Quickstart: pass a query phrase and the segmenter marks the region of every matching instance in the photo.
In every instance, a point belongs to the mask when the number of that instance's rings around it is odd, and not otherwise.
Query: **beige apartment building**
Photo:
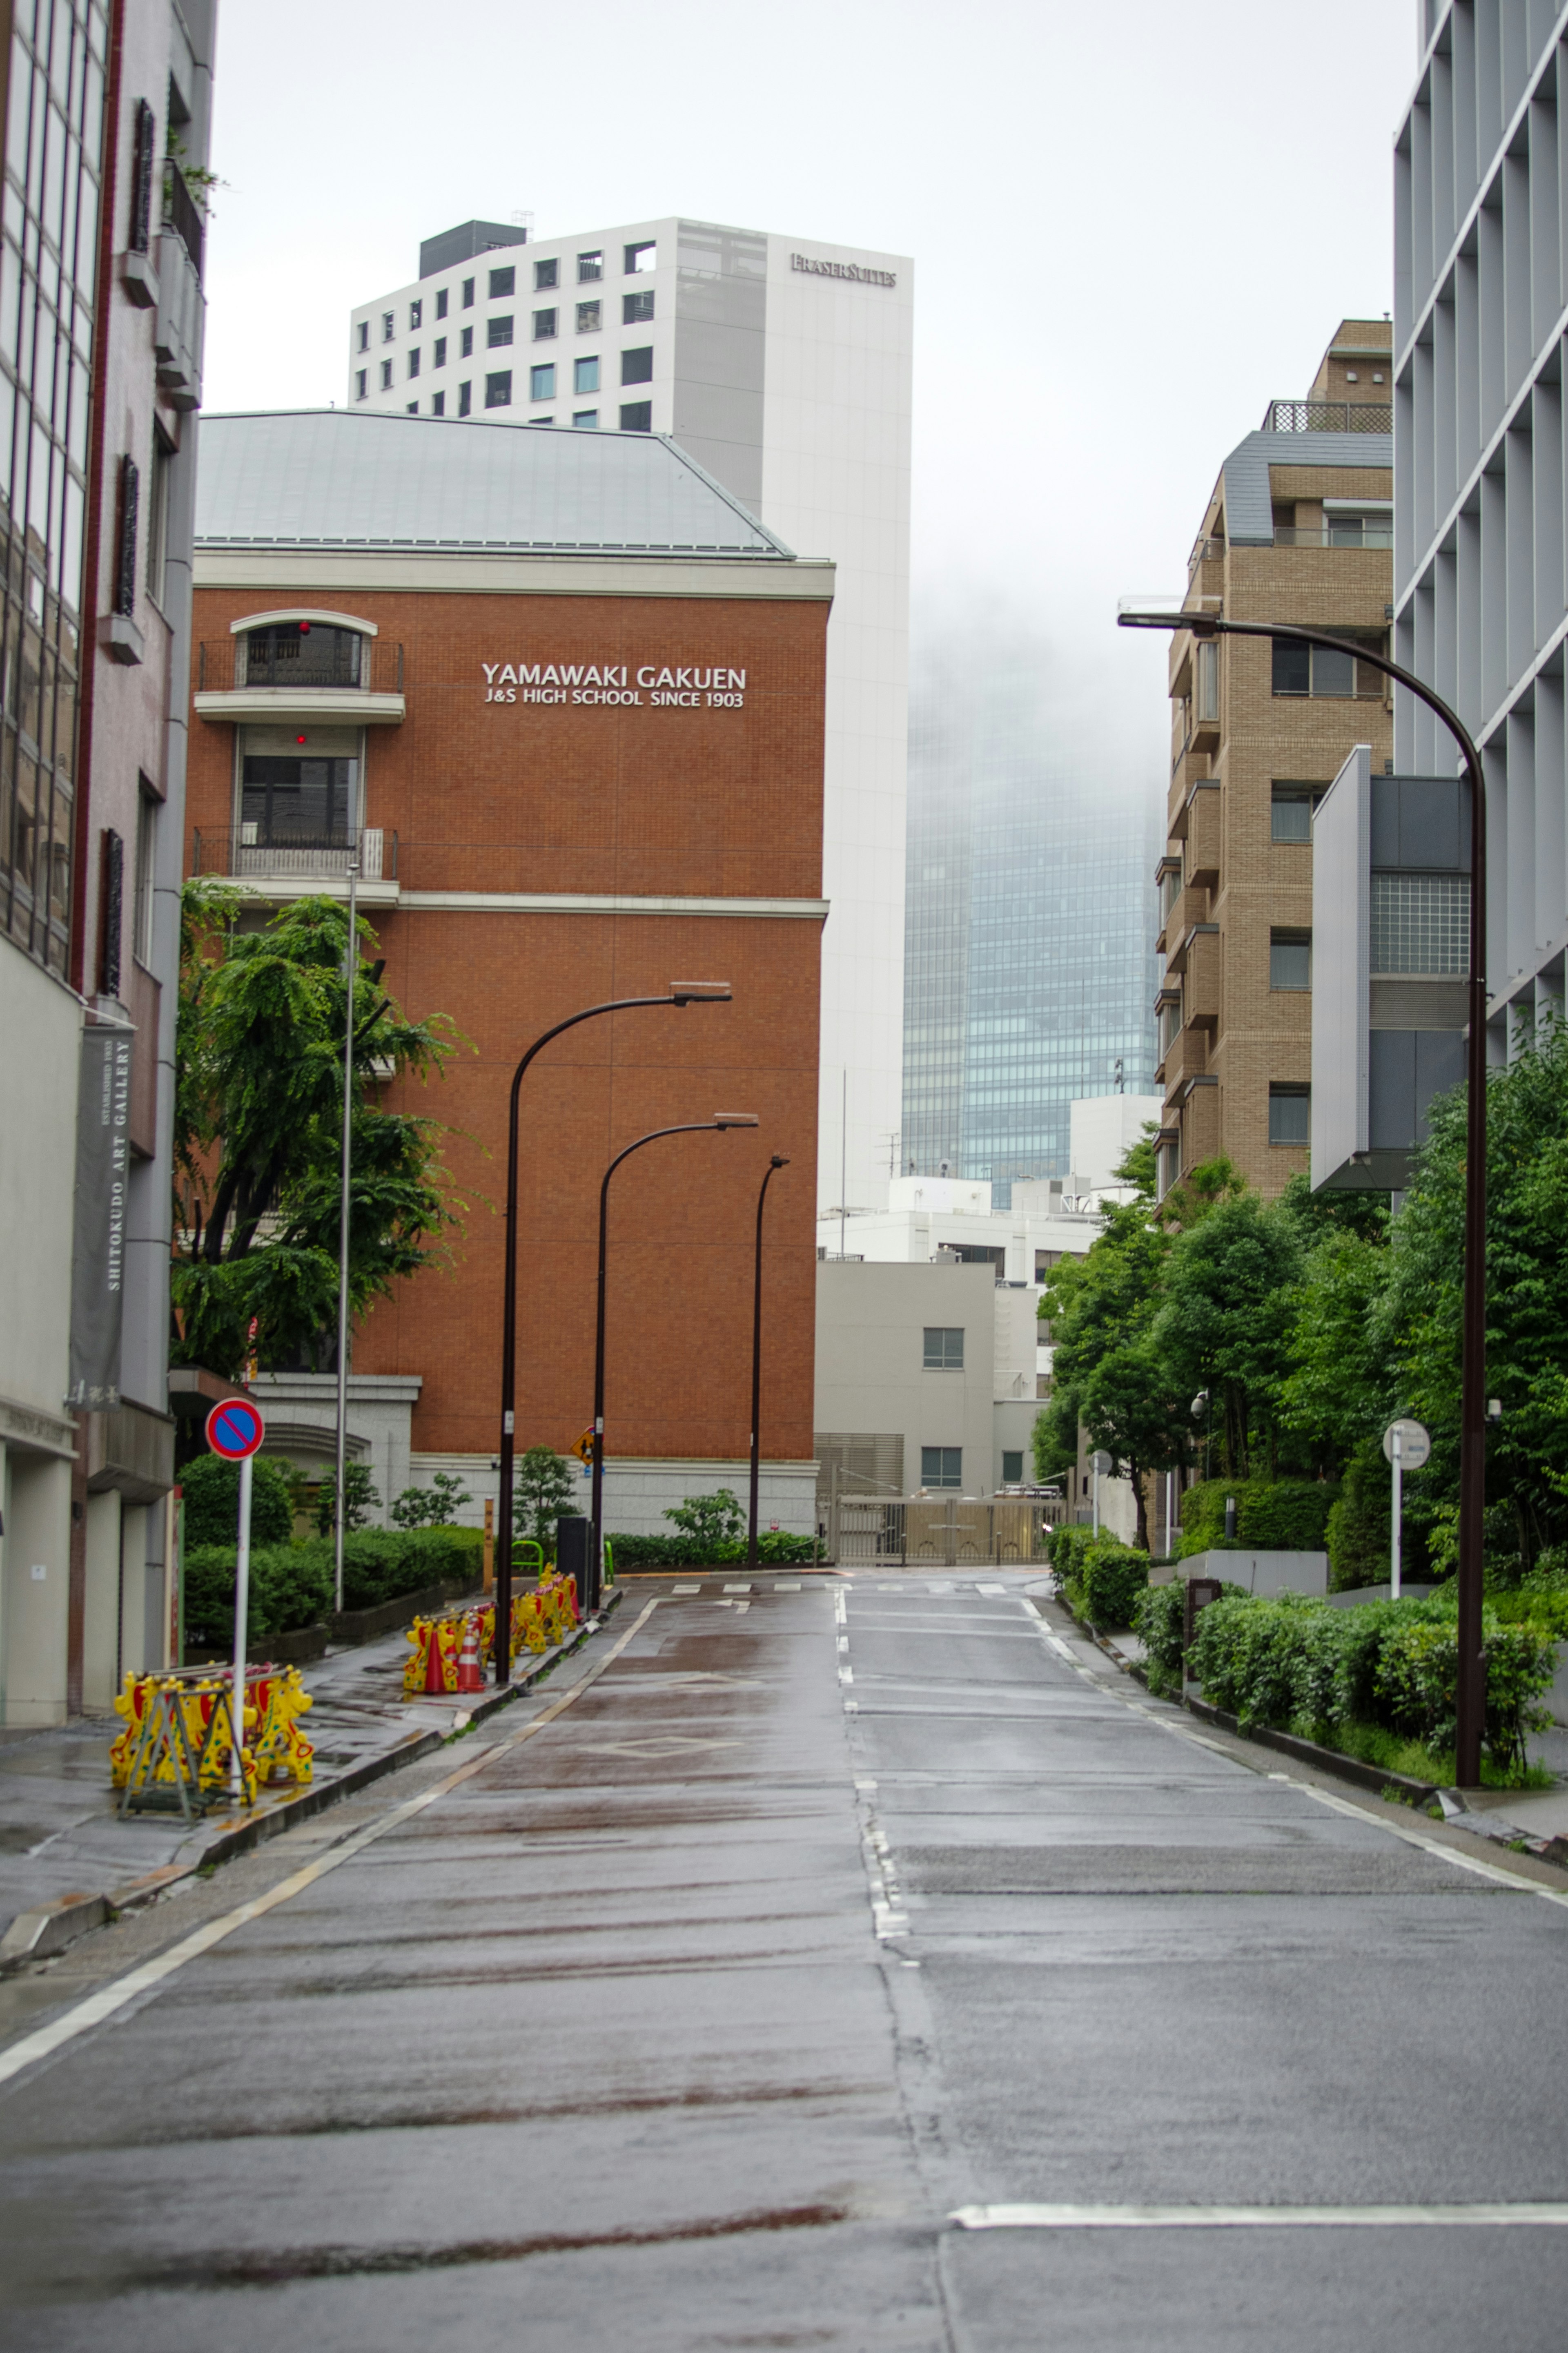
[[[1196,640],[1184,631],[1171,645],[1173,736],[1166,854],[1160,863],[1159,1082],[1165,1101],[1160,1140],[1161,1193],[1195,1165],[1223,1152],[1265,1196],[1276,1196],[1309,1161],[1312,984],[1311,822],[1313,807],[1355,744],[1369,744],[1375,774],[1393,753],[1389,682],[1352,656],[1260,638]],[[1380,653],[1386,648],[1392,594],[1391,327],[1387,320],[1345,320],[1335,332],[1306,399],[1271,401],[1263,424],[1226,458],[1193,546],[1184,607],[1235,619],[1317,623]]]

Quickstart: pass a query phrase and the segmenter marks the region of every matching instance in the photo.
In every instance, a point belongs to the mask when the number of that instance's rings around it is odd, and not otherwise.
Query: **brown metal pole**
[[[787,1156],[774,1154],[763,1176],[758,1199],[755,1244],[748,1538],[747,1567],[754,1571],[758,1565],[758,1532],[760,1471],[760,1408],[763,1213],[768,1186],[774,1172],[789,1164]]]
[[[1486,1664],[1483,1644],[1486,1389],[1487,1106],[1486,818],[1484,774],[1477,746],[1456,712],[1426,683],[1403,666],[1331,633],[1291,623],[1237,622],[1197,611],[1119,614],[1119,627],[1191,630],[1195,637],[1235,635],[1321,645],[1346,652],[1404,686],[1440,719],[1458,745],[1469,786],[1471,805],[1471,869],[1467,1078],[1467,1177],[1462,1312],[1459,1555],[1457,1581],[1458,1640],[1456,1784],[1462,1788],[1479,1787],[1486,1712]]]

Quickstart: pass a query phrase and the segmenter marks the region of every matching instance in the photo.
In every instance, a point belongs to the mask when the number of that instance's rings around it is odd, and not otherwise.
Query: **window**
[[[380,373],[380,387],[383,391],[391,390],[393,382],[393,363],[389,360],[384,360],[381,363]]]
[[[474,345],[474,330],[472,326],[465,326],[460,332],[460,356],[468,357],[472,355]]]
[[[146,587],[153,601],[161,607],[164,594],[172,451],[154,427],[152,448],[147,501]]]
[[[433,347],[433,369],[440,369],[446,365],[447,353],[447,341],[445,337],[437,339]]]
[[[419,412],[419,403],[416,399],[406,404],[405,413],[412,416],[416,416]]]
[[[587,429],[596,429],[598,426],[598,413],[596,409],[574,412],[572,420],[574,427]]]
[[[556,388],[556,370],[553,364],[533,365],[530,372],[530,397],[532,402],[553,400]]]
[[[492,349],[510,346],[514,339],[513,333],[514,321],[510,314],[490,317],[487,326],[487,346]]]
[[[532,315],[532,336],[534,340],[553,339],[557,333],[557,311],[553,309],[536,311]]]
[[[533,426],[550,427],[553,426],[554,420],[552,416],[533,417],[528,421]]]
[[[446,319],[448,313],[448,290],[443,289],[438,290],[435,298],[435,316],[437,322]]]
[[[574,364],[574,391],[578,394],[596,393],[600,387],[600,363],[597,356],[577,358]]]
[[[422,326],[422,301],[411,301],[409,307],[409,332],[418,332]]]
[[[1008,1485],[1022,1483],[1023,1479],[1023,1453],[1021,1450],[1002,1450],[1002,1484]]]
[[[1271,838],[1276,842],[1309,843],[1311,839],[1313,811],[1327,786],[1319,784],[1276,781],[1272,784]]]
[[[419,377],[421,365],[421,352],[417,346],[410,350],[407,355],[407,375],[410,379]]]
[[[923,1369],[942,1371],[963,1370],[963,1327],[925,1327],[923,1337]]]
[[[951,1447],[921,1447],[921,1486],[927,1489],[958,1489],[962,1487],[962,1449]]]
[[[444,390],[436,392],[432,396],[431,414],[436,417],[444,417],[446,395]]]
[[[461,303],[464,308],[472,307],[475,300],[475,280],[471,278],[462,281],[461,290]]]
[[[653,374],[653,347],[647,346],[624,350],[621,354],[621,383],[622,386],[651,381]]]
[[[355,398],[362,401],[367,397],[367,370],[358,370],[355,375]]]
[[[597,301],[580,302],[576,305],[576,332],[579,335],[587,334],[598,334],[601,329],[602,303]]]
[[[516,272],[513,266],[490,269],[488,278],[488,296],[489,300],[509,299],[515,294]]]
[[[1470,883],[1464,874],[1374,871],[1371,877],[1370,969],[1373,974],[1460,975],[1468,971]]]
[[[657,246],[655,240],[639,243],[628,244],[624,248],[624,274],[640,274],[652,270],[656,265]]]
[[[1382,697],[1384,690],[1382,674],[1357,660],[1351,650],[1305,645],[1290,640],[1272,640],[1272,691],[1275,696],[1307,696],[1344,699]],[[1382,638],[1365,641],[1369,651],[1382,649]]]
[[[144,967],[152,968],[158,801],[145,777],[140,778],[132,919],[132,953]]]
[[[1303,1147],[1310,1144],[1310,1092],[1306,1086],[1271,1085],[1269,1089],[1268,1113],[1268,1141],[1271,1145]]]
[[[559,263],[556,258],[536,259],[533,273],[534,290],[547,290],[555,289],[559,284]],[[512,290],[509,285],[507,291]]]
[[[631,324],[652,321],[655,314],[655,296],[653,289],[624,295],[623,300],[623,323]]]
[[[242,633],[244,672],[240,684],[313,690],[353,688],[360,685],[363,641],[358,631],[319,622],[289,621],[261,626]]]
[[[1271,991],[1305,992],[1310,990],[1310,933],[1303,930],[1273,929],[1270,934],[1269,959],[1269,987]]]
[[[1325,500],[1323,535],[1325,543],[1333,546],[1387,548],[1393,545],[1393,514],[1390,506],[1359,511],[1342,509]]]
[[[395,340],[395,315],[394,311],[389,311],[382,314],[382,333],[384,342]]]
[[[652,403],[647,401],[620,405],[619,423],[621,431],[652,432]]]
[[[512,380],[510,370],[486,375],[485,383],[485,407],[489,409],[510,405]]]
[[[577,279],[579,283],[594,282],[603,279],[603,252],[601,248],[593,251],[579,253],[577,257]]]
[[[358,758],[344,755],[356,739],[346,730],[312,731],[304,747],[297,747],[293,730],[258,728],[243,731],[240,840],[243,851],[281,848],[347,848],[357,819]]]
[[[471,412],[471,398],[472,387],[471,383],[465,382],[458,388],[459,406],[458,410],[459,417],[468,417]]]
[[[357,350],[363,353],[368,350],[370,335],[369,320],[364,320],[358,322],[357,334]]]

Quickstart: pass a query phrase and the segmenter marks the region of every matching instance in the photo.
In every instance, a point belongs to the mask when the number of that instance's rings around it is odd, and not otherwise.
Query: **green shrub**
[[[321,1621],[331,1609],[332,1567],[330,1546],[322,1561],[321,1546],[283,1545],[259,1548],[251,1555],[247,1617],[247,1649],[258,1657],[272,1636]],[[186,1548],[184,1573],[184,1625],[187,1644],[229,1651],[233,1637],[237,1550],[233,1546]]]
[[[1097,1540],[1092,1527],[1087,1525],[1062,1523],[1051,1530],[1047,1541],[1047,1554],[1049,1564],[1058,1579],[1065,1582],[1078,1575],[1082,1556]]]
[[[1205,1550],[1227,1548],[1225,1522],[1226,1498],[1235,1497],[1237,1506],[1236,1548],[1261,1550],[1324,1550],[1325,1525],[1339,1492],[1335,1485],[1312,1480],[1227,1480],[1200,1482],[1184,1492],[1181,1505],[1182,1533],[1176,1556],[1186,1557]]]
[[[1166,1584],[1148,1587],[1137,1601],[1131,1619],[1132,1630],[1144,1644],[1149,1688],[1157,1694],[1175,1689],[1180,1685],[1184,1613],[1185,1586],[1179,1578]]]
[[[743,1540],[700,1541],[692,1537],[616,1534],[611,1535],[616,1569],[727,1566],[744,1559],[747,1547]],[[777,1530],[759,1533],[758,1546],[759,1561],[772,1565],[795,1565],[813,1562],[819,1553],[817,1539]]]
[[[1346,1590],[1388,1581],[1391,1570],[1392,1492],[1390,1467],[1383,1457],[1380,1440],[1372,1440],[1360,1446],[1347,1469],[1342,1494],[1329,1515],[1327,1533],[1331,1590]],[[1407,1510],[1403,1518],[1404,1573],[1407,1575],[1425,1563],[1426,1554]]]
[[[1104,1538],[1085,1552],[1077,1583],[1083,1615],[1097,1629],[1122,1629],[1130,1626],[1142,1596],[1148,1588],[1149,1556]]]
[[[184,1528],[186,1547],[237,1545],[239,1466],[209,1452],[194,1458],[180,1472],[179,1482],[184,1504]],[[251,1538],[253,1546],[288,1544],[292,1535],[296,1475],[291,1466],[263,1455],[253,1459]]]
[[[366,1529],[344,1535],[344,1609],[350,1610],[363,1609],[441,1581],[478,1582],[482,1572],[483,1533],[478,1529],[447,1525],[410,1530]],[[317,1540],[330,1563],[333,1555],[331,1540]]]

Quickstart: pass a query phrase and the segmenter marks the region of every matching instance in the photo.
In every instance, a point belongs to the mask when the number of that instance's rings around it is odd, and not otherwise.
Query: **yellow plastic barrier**
[[[127,1674],[115,1705],[125,1725],[110,1749],[111,1785],[122,1792],[121,1810],[177,1807],[186,1814],[226,1799],[230,1790],[233,1735],[229,1674],[205,1668],[153,1675]],[[258,1663],[246,1672],[240,1800],[254,1804],[258,1787],[287,1780],[303,1787],[313,1776],[313,1748],[300,1723],[312,1704],[297,1668]]]
[[[480,1659],[493,1659],[495,1610],[493,1603],[437,1617],[417,1617],[405,1633],[411,1653],[405,1664],[405,1696],[441,1696],[458,1692],[458,1661],[468,1622],[478,1623]],[[566,1640],[578,1623],[575,1581],[548,1572],[532,1593],[513,1593],[510,1616],[512,1660],[524,1648],[537,1655]]]

